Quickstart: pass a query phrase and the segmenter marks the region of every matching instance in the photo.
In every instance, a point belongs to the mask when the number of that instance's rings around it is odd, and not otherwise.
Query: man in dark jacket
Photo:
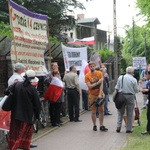
[[[150,81],[148,81],[147,86],[146,84],[147,88],[141,90],[143,93],[148,94],[148,98],[147,111],[147,124],[146,131],[142,132],[141,134],[145,135],[146,134],[150,134]],[[150,79],[150,71],[146,71],[146,78],[147,80]]]

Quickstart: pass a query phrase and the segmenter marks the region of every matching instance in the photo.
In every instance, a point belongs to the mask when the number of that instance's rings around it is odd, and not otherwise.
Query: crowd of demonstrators
[[[67,92],[68,108],[69,118],[71,122],[73,121],[77,122],[81,122],[81,120],[79,120],[79,98],[80,100],[79,95],[80,97],[79,81],[76,68],[75,66],[71,66],[70,68],[70,72],[65,74],[63,80],[65,83],[66,88]]]
[[[85,81],[88,87],[89,101],[89,105],[91,105],[94,101],[95,99],[100,98],[104,98],[103,87],[103,76],[102,72],[95,70],[96,66],[97,65],[93,62],[89,62],[89,64],[90,72],[85,75]],[[103,125],[104,117],[104,104],[102,104],[102,105],[98,107],[99,113],[99,119],[100,127],[100,131],[107,131],[108,129]],[[91,108],[91,116],[93,124],[93,130],[96,131],[97,131],[96,118],[96,113],[97,107],[94,105],[92,105]]]
[[[21,74],[17,74],[16,72],[22,72],[24,70],[24,66],[21,64],[16,64],[15,67],[15,71],[16,71],[13,76],[10,78],[9,83],[12,84],[15,82],[15,86],[13,90],[13,97],[12,101],[13,101],[11,112],[11,118],[9,135],[8,140],[8,148],[12,150],[17,150],[18,148],[26,150],[28,150],[33,146],[34,148],[34,145],[31,145],[32,136],[33,130],[33,124],[35,119],[39,120],[39,116],[41,107],[39,96],[37,90],[35,86],[35,82],[37,82],[35,75],[36,77],[36,75],[34,71],[32,70],[28,70],[25,72],[25,76],[22,78],[25,79],[21,81]],[[22,71],[18,71],[21,70],[23,70]],[[32,84],[33,81],[33,86]]]
[[[125,108],[126,109],[127,119],[126,129],[126,133],[132,133],[132,126],[133,120],[132,122],[134,109],[135,103],[135,94],[138,93],[139,89],[138,88],[137,80],[133,77],[134,73],[134,68],[131,66],[130,66],[126,68],[126,73],[125,75],[121,75],[118,79],[117,83],[115,87],[116,90],[120,92],[121,90],[124,95],[126,99],[126,101],[124,105],[123,105],[121,109],[118,109],[118,114],[117,127],[116,132],[120,132],[121,130],[123,117],[125,112]]]
[[[150,64],[148,64],[146,68],[146,69],[143,70],[140,75],[139,85],[139,89],[143,94],[143,105],[142,109],[146,109],[147,106],[148,94],[147,92],[142,92],[142,89],[145,89],[147,84],[149,80],[150,79],[146,78],[146,72],[149,71],[150,71]]]

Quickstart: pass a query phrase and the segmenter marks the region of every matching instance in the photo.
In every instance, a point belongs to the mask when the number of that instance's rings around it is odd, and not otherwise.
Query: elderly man
[[[21,75],[24,71],[25,70],[25,66],[21,63],[16,63],[14,66],[14,71],[13,75],[9,78],[8,82],[8,86],[9,86],[15,83],[15,82],[19,82],[23,81],[23,77]]]
[[[125,111],[125,107],[126,108],[127,116],[127,122],[126,129],[126,133],[132,133],[132,128],[133,114],[135,103],[135,93],[139,92],[138,91],[138,86],[137,81],[133,76],[134,72],[134,68],[131,66],[130,66],[126,68],[126,74],[119,77],[117,83],[115,87],[116,90],[120,92],[121,91],[122,91],[126,99],[125,105],[123,105],[121,109],[118,109],[118,116],[117,127],[116,132],[118,132],[119,133],[121,129],[123,116]]]

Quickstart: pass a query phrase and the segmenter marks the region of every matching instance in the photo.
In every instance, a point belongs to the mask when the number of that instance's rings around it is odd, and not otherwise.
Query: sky
[[[83,3],[86,8],[86,10],[85,11],[79,10],[74,11],[78,14],[85,14],[85,18],[89,18],[96,17],[98,18],[101,24],[99,25],[98,26],[99,29],[112,32],[113,33],[113,0],[88,0],[88,2],[85,1],[87,0],[77,0]],[[140,20],[138,19],[140,18],[135,15],[139,12],[139,10],[135,8],[135,4],[136,0],[116,0],[116,5],[117,23],[117,34],[121,35],[119,36],[124,36],[125,34],[125,30],[122,28],[126,25],[128,25],[132,26],[133,18],[138,25],[142,25],[144,23],[136,20]],[[111,35],[113,36],[113,34]]]

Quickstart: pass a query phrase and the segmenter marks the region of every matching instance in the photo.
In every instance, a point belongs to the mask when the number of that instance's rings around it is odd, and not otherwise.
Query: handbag
[[[2,110],[2,107],[8,96],[9,95],[6,95],[1,99],[0,104],[0,110]]]
[[[100,107],[105,101],[105,99],[103,98],[97,98],[95,104],[96,107]]]
[[[121,92],[117,92],[115,93],[114,91],[114,97],[113,97],[115,105],[117,109],[121,109],[124,104],[125,104],[126,100],[126,99],[123,93]],[[123,86],[123,82],[124,74],[122,77],[122,84],[121,89]],[[115,89],[115,91],[116,91],[116,90]]]
[[[115,101],[115,105],[117,109],[121,109],[124,104],[125,104],[126,100],[126,99],[122,92],[117,92],[116,95],[114,103]]]
[[[4,92],[8,94],[2,106],[2,110],[5,111],[11,111],[13,102],[13,92],[15,88],[16,83],[14,84],[9,86]]]
[[[13,102],[13,94],[11,92],[7,97],[5,101],[2,106],[2,110],[5,111],[11,111]]]

